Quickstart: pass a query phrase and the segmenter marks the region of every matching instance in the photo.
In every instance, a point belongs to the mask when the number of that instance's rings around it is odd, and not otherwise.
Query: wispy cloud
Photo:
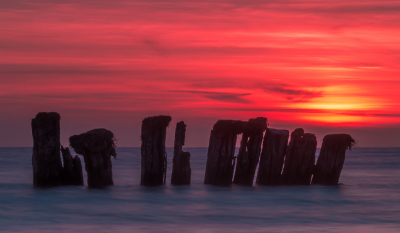
[[[269,92],[277,93],[283,95],[287,100],[295,102],[306,102],[311,100],[315,98],[323,96],[323,92],[321,91],[311,91],[286,87],[285,87],[271,86],[273,87],[269,87],[263,88],[264,91]]]
[[[204,91],[184,90],[174,90],[170,92],[184,93],[188,93],[202,96],[209,99],[224,102],[245,104],[250,103],[252,102],[248,100],[243,98],[244,97],[249,96],[252,94],[250,93],[230,93],[222,92]]]
[[[253,79],[249,78],[245,81],[240,82],[233,80],[223,80],[219,79],[215,80],[210,79],[206,79],[201,82],[196,82],[188,84],[193,88],[204,89],[204,88],[213,89],[219,89],[224,88],[229,89],[233,88],[247,90],[255,90],[260,89],[265,92],[275,94],[292,102],[305,102],[310,101],[315,98],[324,96],[322,91],[318,91],[306,90],[309,89],[307,86],[301,87],[294,87],[288,84],[282,82],[274,81],[265,81],[261,82],[255,78]]]
[[[142,42],[151,49],[155,51],[156,51],[157,54],[161,56],[165,56],[169,54],[168,50],[158,42],[154,40],[148,39],[146,39],[142,41]]]

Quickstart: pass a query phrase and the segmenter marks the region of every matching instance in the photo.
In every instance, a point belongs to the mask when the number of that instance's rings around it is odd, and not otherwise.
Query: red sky
[[[172,146],[176,121],[184,120],[187,124],[187,146],[207,146],[212,125],[219,119],[247,119],[260,116],[267,117],[271,127],[292,130],[301,126],[308,132],[316,134],[320,144],[325,133],[349,133],[359,141],[358,146],[400,146],[400,1],[299,1],[295,0],[245,1],[204,0],[200,1],[155,1],[27,0],[1,0],[0,8],[0,146],[32,146],[30,121],[39,111],[58,111],[61,115],[61,135],[63,144],[67,145],[69,136],[95,128],[102,127],[112,130],[118,139],[118,146],[140,146],[140,128],[142,118],[153,115],[168,114],[174,118],[167,135],[167,146]]]

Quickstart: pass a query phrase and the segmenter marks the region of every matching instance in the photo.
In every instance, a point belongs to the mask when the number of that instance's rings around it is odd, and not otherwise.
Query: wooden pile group
[[[60,148],[60,115],[54,112],[46,113],[42,112],[37,114],[35,118],[31,122],[33,141],[34,142],[32,159],[33,173],[33,186],[43,188],[67,185],[83,185],[82,165],[79,157],[72,158],[68,148]],[[63,167],[60,155],[60,149],[62,149],[64,167]]]
[[[293,131],[289,140],[289,131],[267,128],[267,118],[259,117],[248,121],[226,120],[218,120],[211,131],[207,158],[204,183],[209,185],[228,186],[232,184],[251,186],[258,166],[256,184],[261,185],[337,185],[344,162],[346,150],[352,148],[355,142],[351,136],[346,134],[332,134],[324,137],[318,161],[315,166],[315,157],[317,142],[315,134],[305,133],[301,127]],[[40,112],[32,121],[32,133],[34,142],[32,159],[33,173],[33,183],[35,187],[52,187],[64,185],[83,185],[83,178],[81,161],[78,156],[72,157],[68,147],[64,148],[60,143],[60,114],[53,112],[48,113]],[[76,153],[82,155],[84,159],[88,186],[92,188],[102,188],[113,185],[111,156],[116,158],[116,148],[114,135],[111,131],[104,129],[95,129],[79,135],[74,135],[69,138],[70,145]],[[167,157],[165,145],[166,135],[166,130],[171,120],[171,116],[152,116],[144,119],[142,123],[141,136],[141,186],[153,186],[166,185]],[[181,150],[185,143],[186,124],[182,121],[176,124],[171,185],[189,185],[191,181],[190,153]],[[237,137],[242,134],[238,155],[235,156]],[[60,155],[60,148],[62,155],[62,162]]]
[[[72,157],[68,147],[62,147],[60,141],[60,114],[53,112],[40,112],[32,121],[32,133],[34,142],[32,159],[33,171],[33,186],[42,188],[53,187],[64,185],[84,185],[81,161],[78,156]],[[116,156],[114,138],[113,133],[105,129],[96,129],[86,133],[75,135],[70,137],[70,144],[76,153],[80,154],[84,157],[85,163],[85,167],[88,177],[88,186],[92,188],[102,188],[113,184],[111,168],[112,167],[110,157]],[[63,167],[60,155],[60,149],[61,149],[64,165]]]
[[[268,129],[266,118],[251,119],[247,122],[228,120],[220,120],[215,124],[211,133],[207,159],[204,183],[213,185],[224,186],[231,186],[233,174],[234,174],[233,183],[240,185],[252,186],[256,169],[259,162],[258,175],[257,173],[256,184],[261,185],[308,185],[312,184],[329,185],[337,185],[344,162],[346,149],[352,148],[355,142],[351,136],[346,134],[334,134],[325,136],[316,166],[315,163],[315,156],[317,145],[317,141],[314,134],[307,133],[301,128],[294,130],[291,135],[289,144],[289,132],[286,130]],[[235,146],[238,134],[242,134],[242,139],[237,158],[235,155]],[[265,132],[264,141],[262,142],[264,130]]]

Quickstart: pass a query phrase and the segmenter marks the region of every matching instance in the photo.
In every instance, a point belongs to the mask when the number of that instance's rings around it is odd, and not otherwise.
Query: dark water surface
[[[188,148],[192,155],[192,186],[178,187],[169,185],[172,166],[172,149],[168,149],[168,174],[166,187],[140,187],[140,148],[119,148],[117,158],[112,160],[115,186],[104,190],[89,189],[85,187],[62,187],[50,189],[33,189],[32,184],[31,148],[0,148],[0,232],[161,232],[339,232],[400,232],[400,148],[361,148],[348,152],[340,181],[343,185],[332,187],[317,186],[273,187],[263,187],[259,186],[247,187],[234,186],[222,188],[203,185],[207,148]]]

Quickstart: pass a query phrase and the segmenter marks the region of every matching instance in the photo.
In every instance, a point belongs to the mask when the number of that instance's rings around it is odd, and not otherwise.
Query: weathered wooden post
[[[285,130],[280,130],[268,128],[266,131],[264,138],[263,147],[261,155],[257,177],[256,183],[259,185],[278,185],[280,178],[282,170],[287,147],[288,140],[289,136],[289,131]]]
[[[144,119],[142,123],[141,134],[142,145],[141,146],[141,185],[146,186],[157,186],[165,184],[167,164],[167,157],[165,149],[166,130],[171,120],[171,116],[152,116]]]
[[[339,183],[339,179],[343,166],[345,159],[345,154],[347,149],[354,147],[355,141],[350,135],[346,134],[331,134],[324,137],[320,153],[315,168],[313,177],[312,184],[327,185],[336,185]]]
[[[82,167],[80,158],[77,155],[73,158],[68,147],[64,148],[65,147],[61,146],[61,150],[63,159],[63,185],[84,185]]]
[[[285,159],[284,168],[281,177],[281,183],[287,185],[310,185],[312,175],[315,161],[315,154],[316,150],[317,142],[315,135],[308,133],[304,133],[304,131],[301,127],[292,132],[290,142],[288,146],[286,155]]]
[[[39,112],[31,122],[33,141],[34,142],[32,159],[33,173],[33,183],[34,187],[53,187],[62,185],[62,166],[60,154],[60,115],[55,112]]]
[[[70,146],[74,149],[76,153],[81,155],[84,157],[85,165],[85,169],[87,172],[87,182],[89,187],[94,188],[103,188],[107,186],[113,185],[112,170],[111,156],[116,157],[116,148],[114,135],[111,131],[104,129],[95,129],[79,135],[74,135],[69,138]]]
[[[183,121],[177,123],[176,127],[175,136],[174,148],[173,167],[171,179],[171,184],[176,185],[189,185],[191,181],[190,152],[183,152],[182,147],[185,143],[185,138],[186,126]]]
[[[247,123],[242,137],[241,144],[237,158],[235,174],[234,178],[233,183],[241,185],[252,186],[256,169],[258,164],[261,151],[261,146],[263,138],[263,133],[267,127],[267,119],[262,117],[258,117],[260,118],[250,119]]]
[[[204,183],[207,184],[223,186],[228,186],[232,184],[232,181],[235,164],[235,148],[237,139],[237,135],[241,133],[245,130],[246,123],[242,121],[224,120],[219,120],[214,126],[211,132],[206,165],[205,178]]]

